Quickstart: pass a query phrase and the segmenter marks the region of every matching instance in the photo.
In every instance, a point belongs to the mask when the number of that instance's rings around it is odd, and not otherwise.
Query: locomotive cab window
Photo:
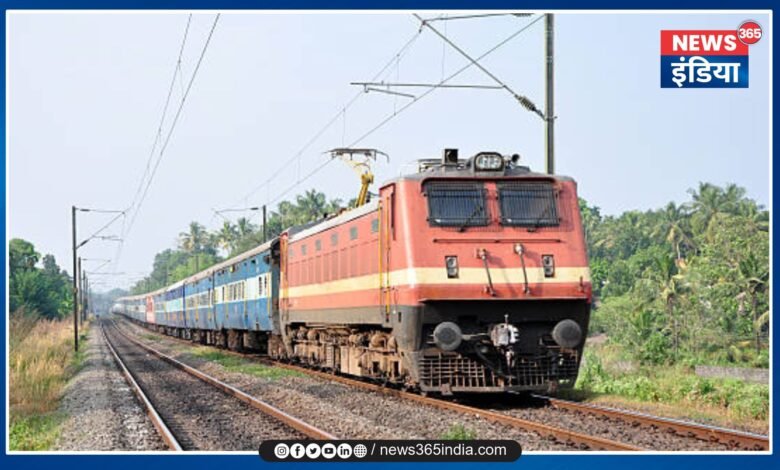
[[[515,226],[532,228],[558,226],[559,222],[555,190],[551,182],[514,182],[510,183],[503,183],[498,185],[501,216],[501,224],[509,226]]]
[[[486,196],[485,189],[482,183],[473,183],[434,181],[425,184],[424,193],[428,200],[428,220],[430,225],[435,226],[461,227],[484,226],[489,225],[489,218],[486,203]]]

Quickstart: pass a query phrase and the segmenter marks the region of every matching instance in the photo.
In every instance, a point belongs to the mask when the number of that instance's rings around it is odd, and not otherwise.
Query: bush
[[[614,395],[642,401],[672,404],[713,406],[721,409],[730,416],[741,419],[767,420],[769,411],[769,387],[761,384],[752,384],[732,379],[718,379],[698,377],[684,367],[643,367],[635,373],[612,374],[607,372],[600,357],[592,351],[586,351],[576,388],[589,394]]]
[[[31,327],[28,320],[19,312],[15,312],[11,317],[9,334],[11,347],[9,351],[9,372],[10,436],[9,447],[13,450],[44,450],[49,448],[56,439],[62,419],[56,412],[64,386],[69,378],[79,367],[84,355],[75,355],[73,349],[73,332],[70,321],[40,320]],[[87,338],[84,331],[82,338]]]

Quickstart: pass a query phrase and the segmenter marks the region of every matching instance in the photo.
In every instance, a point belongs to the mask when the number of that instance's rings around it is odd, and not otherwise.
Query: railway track
[[[345,384],[357,388],[381,393],[441,409],[479,417],[488,421],[523,430],[534,432],[543,436],[569,444],[584,450],[588,449],[610,451],[640,451],[644,449],[634,445],[573,431],[567,429],[515,417],[502,413],[463,404],[448,400],[434,398],[379,385],[291,364],[264,359],[259,359],[255,356],[255,360],[260,360],[282,368],[298,371],[316,377]]]
[[[766,436],[713,426],[708,426],[680,420],[660,417],[638,412],[570,401],[542,395],[532,395],[536,398],[555,408],[564,410],[618,420],[647,427],[652,427],[685,437],[691,437],[705,441],[722,443],[730,449],[753,450],[769,450],[769,438]]]
[[[249,354],[244,354],[231,351],[224,351],[230,354],[286,369],[296,371],[330,381],[337,382],[365,390],[382,393],[429,406],[472,416],[476,416],[491,422],[530,432],[583,449],[618,451],[639,451],[644,449],[633,445],[572,431],[495,412],[461,404],[446,400],[441,400],[412,393],[386,387],[291,364],[274,361]],[[170,337],[178,341],[192,344],[188,341]]]
[[[278,409],[132,338],[123,332],[115,325],[108,326],[101,321],[102,334],[116,362],[162,438],[170,450],[257,450],[261,441],[269,439],[336,439],[333,435],[308,424]]]
[[[219,349],[226,353],[258,362],[294,371],[368,391],[377,392],[441,409],[469,415],[507,426],[536,433],[542,436],[583,449],[610,451],[634,451],[653,450],[648,446],[598,436],[513,415],[510,409],[488,409],[482,406],[474,406],[445,399],[429,397],[356,379],[293,364],[271,360],[261,356]],[[568,401],[535,394],[534,399],[541,401],[550,409],[593,416],[623,423],[625,427],[633,428],[638,426],[647,431],[665,435],[673,435],[682,440],[693,439],[703,443],[702,449],[769,450],[769,437],[745,432],[649,415],[631,411]],[[179,342],[191,344],[188,340],[165,336]],[[718,446],[707,447],[710,443]]]

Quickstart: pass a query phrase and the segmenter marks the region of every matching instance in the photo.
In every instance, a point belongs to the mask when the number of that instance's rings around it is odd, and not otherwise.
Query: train
[[[255,350],[274,358],[431,394],[549,392],[572,387],[578,375],[593,301],[587,251],[574,178],[534,172],[519,162],[519,157],[484,151],[462,160],[455,149],[446,149],[442,158],[418,160],[415,170],[384,183],[367,203],[303,226],[290,227],[269,241],[174,284],[152,292],[117,299],[112,311],[160,332],[201,343],[236,350]]]

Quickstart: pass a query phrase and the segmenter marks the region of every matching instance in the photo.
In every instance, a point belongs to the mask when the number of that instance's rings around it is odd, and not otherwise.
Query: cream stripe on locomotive
[[[447,285],[485,285],[487,281],[487,275],[484,268],[460,268],[459,278],[448,278],[445,268],[410,268],[389,272],[390,284],[394,286]],[[304,297],[375,289],[379,287],[380,278],[379,273],[321,283],[287,288],[287,298]],[[543,268],[530,268],[526,270],[529,284],[552,284],[590,282],[589,268],[579,267],[556,267],[555,276],[551,278],[545,278]],[[524,284],[523,270],[517,266],[512,268],[490,268],[490,273],[494,284]]]

